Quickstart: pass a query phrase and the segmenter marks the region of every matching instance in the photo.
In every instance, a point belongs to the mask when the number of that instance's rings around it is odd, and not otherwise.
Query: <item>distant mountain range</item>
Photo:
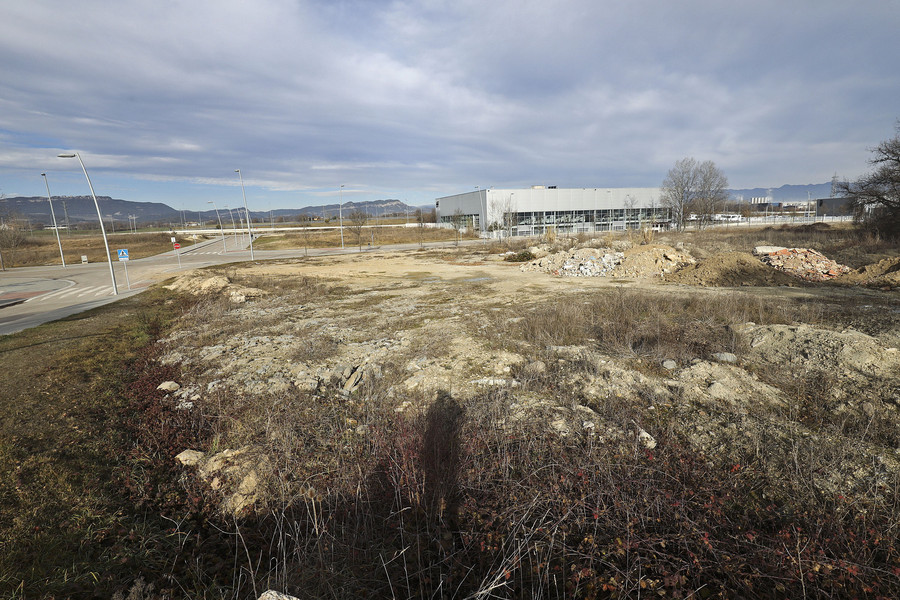
[[[751,198],[764,197],[771,196],[774,202],[794,201],[812,199],[822,199],[831,197],[831,190],[832,184],[830,183],[799,185],[783,185],[777,188],[761,188],[735,189],[729,190],[730,194],[733,199],[742,199],[749,202]]]
[[[217,217],[215,210],[195,211],[177,210],[163,203],[151,202],[135,202],[98,195],[97,200],[105,221],[112,220],[126,224],[131,216],[140,224],[154,223],[179,225],[183,222],[214,222]],[[267,211],[250,211],[254,221],[266,221],[283,217],[292,219],[301,216],[313,219],[336,218],[341,212],[345,217],[358,210],[365,212],[373,217],[384,215],[414,213],[417,208],[394,198],[363,202],[345,202],[341,207],[337,203],[329,205]],[[0,219],[5,219],[10,215],[22,216],[34,223],[52,225],[50,206],[46,197],[10,197],[0,199]],[[96,222],[96,210],[91,196],[62,196],[53,198],[53,207],[58,225],[63,226],[67,221],[73,226],[79,223]],[[227,209],[221,208],[218,213],[224,224],[231,224]],[[234,219],[238,218],[238,209],[232,208]]]
[[[98,202],[105,219],[126,223],[133,216],[138,224],[166,224],[179,225],[183,222],[210,222],[216,220],[215,210],[196,211],[178,210],[165,204],[156,202],[134,202],[99,195]],[[433,208],[412,206],[396,199],[385,199],[372,201],[302,207],[294,209],[278,209],[270,211],[250,211],[254,221],[268,221],[272,219],[306,217],[313,219],[326,219],[337,218],[341,212],[345,217],[358,210],[365,212],[371,216],[412,214],[419,208],[428,209]],[[777,188],[729,189],[731,197],[749,202],[751,198],[771,196],[774,203],[831,197],[831,182],[818,184],[796,185],[783,185]],[[0,199],[0,220],[5,219],[10,215],[20,215],[35,223],[46,225],[52,224],[49,204],[46,197],[12,197]],[[57,222],[62,226],[68,221],[72,225],[96,221],[96,212],[91,196],[65,196],[53,198]],[[224,226],[231,220],[226,209],[219,210]],[[237,219],[238,209],[232,208],[233,216]]]

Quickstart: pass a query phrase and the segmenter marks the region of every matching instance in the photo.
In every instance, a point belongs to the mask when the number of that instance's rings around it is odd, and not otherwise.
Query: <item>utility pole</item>
[[[343,233],[342,210],[342,192],[345,184],[340,184],[340,192],[339,215],[340,228],[341,244],[341,248],[344,249],[344,237]]]
[[[65,220],[67,235],[70,235],[70,225],[69,218],[67,210],[67,205],[66,200],[63,199],[62,202],[64,210]]]

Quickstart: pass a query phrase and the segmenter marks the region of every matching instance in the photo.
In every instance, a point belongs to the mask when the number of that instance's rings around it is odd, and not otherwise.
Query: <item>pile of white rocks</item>
[[[581,248],[556,253],[534,260],[522,266],[522,271],[541,271],[564,277],[600,277],[611,276],[613,272],[624,260],[624,254],[611,248]]]

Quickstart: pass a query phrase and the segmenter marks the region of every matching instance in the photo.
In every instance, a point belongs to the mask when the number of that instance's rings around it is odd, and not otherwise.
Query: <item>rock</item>
[[[176,455],[175,459],[181,464],[185,466],[195,466],[202,460],[206,453],[197,450],[187,449]]]
[[[296,388],[302,391],[310,392],[310,393],[314,392],[318,389],[320,381],[315,377],[305,377],[303,378],[298,378],[293,380],[293,383]]]
[[[763,245],[761,246],[756,246],[753,251],[753,254],[757,256],[772,254],[776,253],[787,249],[785,247],[775,246],[767,246]]]
[[[298,598],[271,590],[266,590],[257,600],[299,600]]]
[[[508,384],[513,387],[517,386],[519,384],[513,380],[509,380],[502,378],[491,377],[483,378],[471,381],[470,383],[481,386],[504,386]]]
[[[259,479],[255,470],[250,470],[243,477],[232,495],[227,498],[224,503],[224,508],[234,515],[238,515],[246,508],[254,503],[258,496]]]
[[[719,362],[724,363],[733,364],[737,362],[737,357],[733,353],[723,352],[715,353],[710,357]]]
[[[656,440],[647,432],[639,426],[635,425],[637,430],[637,439],[640,444],[645,448],[649,450],[654,449],[657,445]]]
[[[347,392],[351,392],[355,390],[358,386],[361,380],[362,376],[362,372],[361,368],[356,368],[348,377],[342,389]]]
[[[563,437],[567,436],[570,432],[570,428],[566,420],[562,418],[558,418],[550,422],[550,428],[553,432],[558,434]]]
[[[167,381],[160,384],[157,388],[157,390],[168,392],[175,392],[181,388],[180,384],[173,381]]]
[[[547,367],[545,363],[541,360],[537,360],[530,363],[525,366],[524,370],[527,375],[534,376],[538,376],[546,373]]]
[[[672,370],[676,369],[678,365],[677,364],[674,360],[668,359],[669,360],[664,360],[662,363],[662,367],[666,369],[667,370]]]
[[[220,490],[224,497],[221,507],[226,512],[236,516],[255,503],[258,498],[259,479],[258,470],[261,465],[265,465],[265,459],[261,460],[249,452],[249,446],[235,450],[227,449],[217,453],[200,462],[198,472],[199,477],[207,481],[213,489]]]

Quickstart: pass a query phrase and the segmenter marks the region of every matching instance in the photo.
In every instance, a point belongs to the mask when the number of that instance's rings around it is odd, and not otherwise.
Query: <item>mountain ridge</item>
[[[200,211],[174,209],[167,204],[156,202],[140,202],[117,199],[107,196],[98,196],[97,200],[104,220],[127,222],[132,215],[139,224],[156,223],[179,224],[183,222],[214,221],[221,217],[223,225],[230,220],[229,209],[220,208],[217,214],[215,209]],[[396,199],[383,199],[370,201],[323,205],[266,211],[250,210],[253,221],[263,221],[283,217],[336,218],[342,213],[345,217],[358,209],[374,217],[389,214],[413,214],[417,208]],[[45,196],[29,197],[16,196],[0,199],[0,220],[6,220],[12,215],[19,215],[41,225],[52,225],[50,206]],[[95,222],[97,211],[91,196],[53,196],[53,209],[59,226],[65,225],[67,217],[70,224]],[[243,207],[230,209],[233,219],[238,220],[243,214]]]

